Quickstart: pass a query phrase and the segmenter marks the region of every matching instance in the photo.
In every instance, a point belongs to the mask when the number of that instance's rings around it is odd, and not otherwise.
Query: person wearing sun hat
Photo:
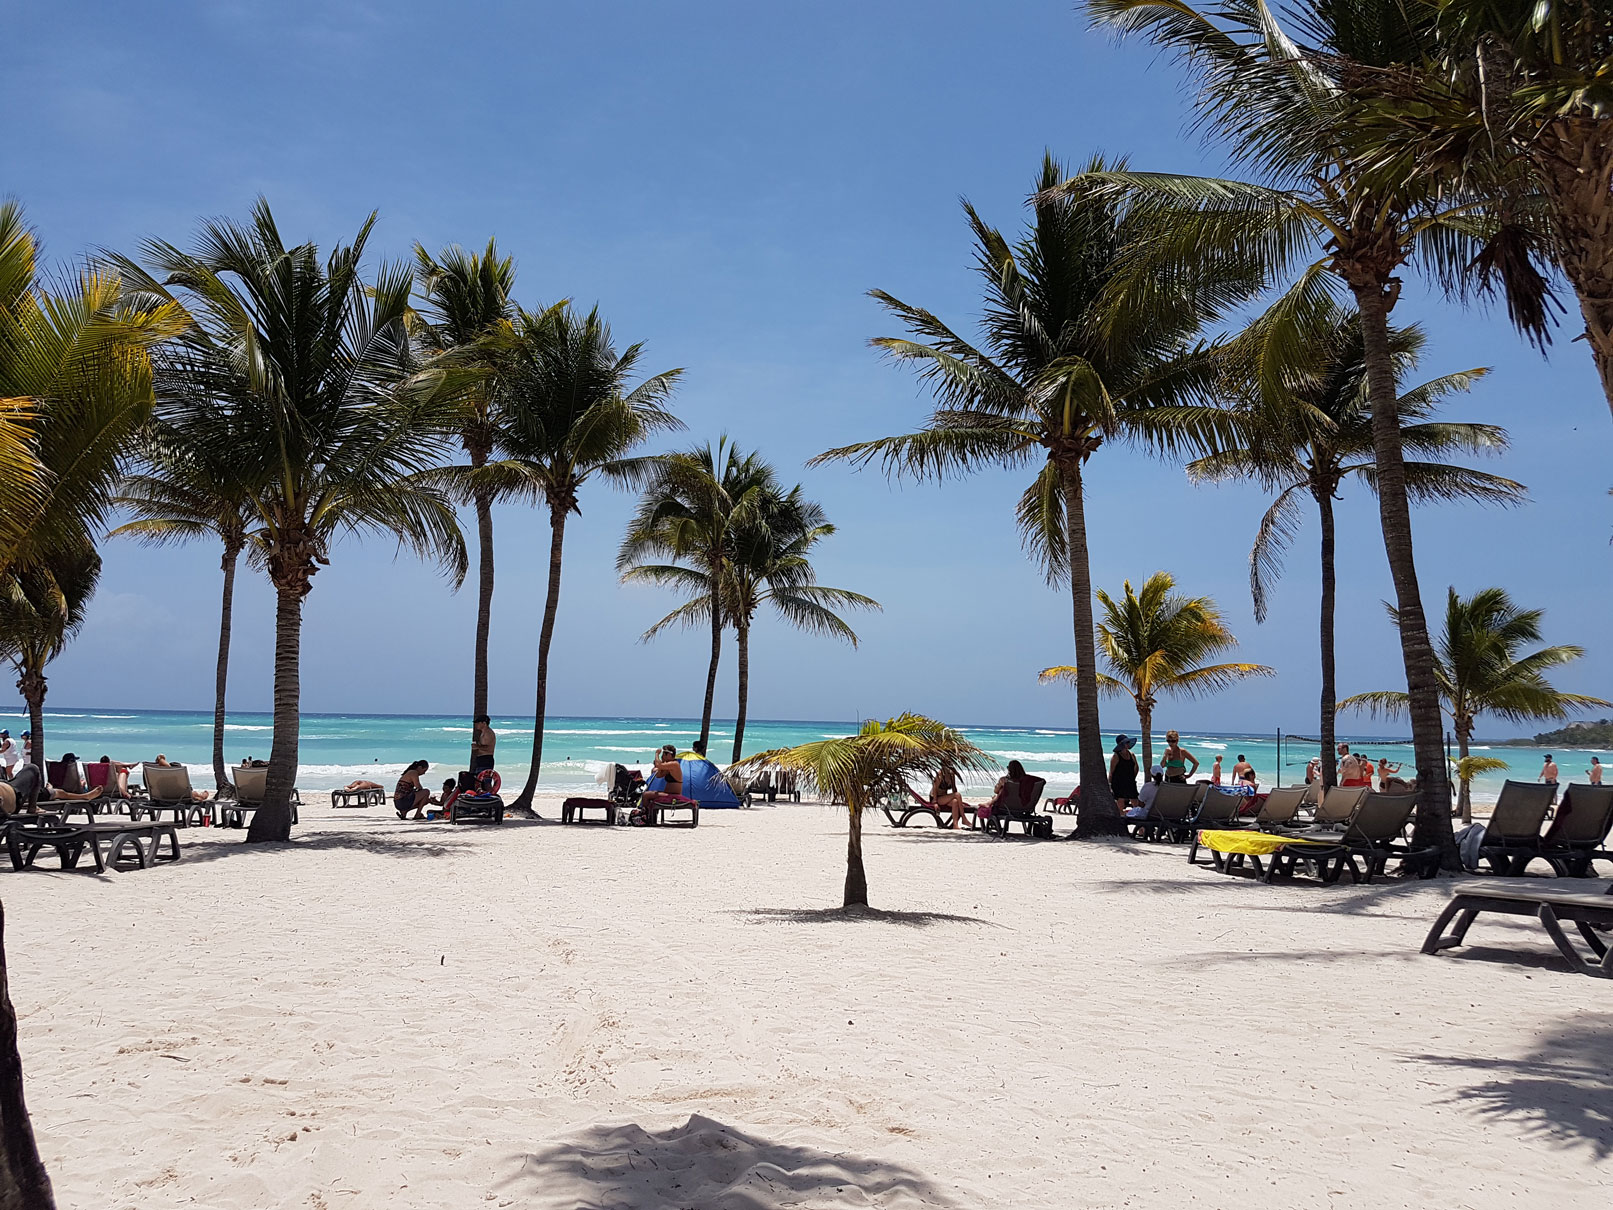
[[[1135,742],[1129,735],[1121,734],[1116,737],[1109,767],[1110,788],[1117,804],[1123,811],[1138,802],[1138,762],[1131,750]]]

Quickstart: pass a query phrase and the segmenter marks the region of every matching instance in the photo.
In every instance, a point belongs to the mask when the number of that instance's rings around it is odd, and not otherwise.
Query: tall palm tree
[[[212,759],[216,788],[221,795],[231,789],[224,753],[227,690],[236,571],[240,556],[246,550],[252,566],[262,569],[262,535],[251,498],[230,475],[230,467],[208,464],[208,440],[194,441],[180,428],[157,424],[144,442],[143,469],[125,476],[116,503],[136,518],[112,531],[112,536],[131,536],[154,546],[209,536],[222,544],[222,581],[218,646],[216,661]],[[208,426],[227,418],[210,416]]]
[[[1320,524],[1320,731],[1323,785],[1336,785],[1335,540],[1334,500],[1347,480],[1373,488],[1376,482],[1371,410],[1366,388],[1363,345],[1358,317],[1345,308],[1321,308],[1316,330],[1300,341],[1281,343],[1273,330],[1279,317],[1262,317],[1249,326],[1228,348],[1237,427],[1235,443],[1188,465],[1189,477],[1200,483],[1250,479],[1277,496],[1261,521],[1249,559],[1251,592],[1257,622],[1267,617],[1272,582],[1281,574],[1285,552],[1300,528],[1306,496],[1316,505]],[[1506,449],[1506,433],[1497,426],[1431,420],[1443,397],[1468,387],[1486,372],[1477,369],[1450,374],[1407,390],[1399,396],[1402,449],[1416,457],[1405,462],[1406,489],[1414,501],[1462,500],[1505,504],[1523,501],[1527,490],[1514,481],[1449,463],[1458,454],[1498,454]],[[1420,328],[1389,329],[1397,381],[1414,367],[1426,341]]]
[[[33,760],[43,766],[47,754],[43,710],[47,689],[46,668],[83,626],[99,577],[102,563],[93,545],[85,539],[72,549],[53,545],[47,558],[32,564],[8,580],[0,591],[0,657],[9,660],[18,675],[17,688],[29,711]]]
[[[1099,653],[1112,675],[1098,674],[1099,689],[1118,697],[1131,697],[1137,712],[1142,743],[1142,768],[1152,768],[1152,718],[1160,692],[1189,696],[1218,691],[1246,678],[1276,675],[1271,667],[1250,663],[1205,664],[1201,662],[1237,647],[1237,640],[1225,626],[1218,606],[1210,597],[1188,597],[1173,591],[1176,583],[1170,572],[1156,571],[1137,593],[1126,580],[1122,598],[1117,600],[1100,588],[1096,594],[1104,615],[1097,624]],[[1077,669],[1066,665],[1043,669],[1041,681],[1074,681]]]
[[[1459,806],[1464,823],[1471,821],[1469,748],[1478,716],[1488,713],[1516,722],[1564,719],[1579,708],[1610,705],[1608,701],[1592,696],[1560,692],[1545,678],[1548,670],[1571,663],[1584,655],[1583,648],[1571,645],[1547,646],[1526,654],[1520,648],[1540,641],[1544,610],[1520,610],[1503,588],[1487,588],[1462,599],[1453,586],[1448,592],[1444,632],[1439,641],[1437,669],[1442,703],[1452,722],[1458,746],[1458,767],[1462,772]],[[1376,691],[1353,695],[1340,702],[1340,708],[1396,717],[1405,713],[1407,694],[1395,691]]]
[[[1230,0],[1196,9],[1186,0],[1085,0],[1096,19],[1178,52],[1199,77],[1198,105],[1205,123],[1269,184],[1163,174],[1104,173],[1101,178],[1146,200],[1155,217],[1157,237],[1133,267],[1133,284],[1158,290],[1161,282],[1263,261],[1273,281],[1292,282],[1279,305],[1297,330],[1340,288],[1352,294],[1362,324],[1364,369],[1372,415],[1380,521],[1396,595],[1418,777],[1417,844],[1439,846],[1446,869],[1459,867],[1452,833],[1434,655],[1417,579],[1389,326],[1404,266],[1416,264],[1443,280],[1461,279],[1474,264],[1491,264],[1504,274],[1513,298],[1546,294],[1545,281],[1532,260],[1528,229],[1484,211],[1481,198],[1460,196],[1417,174],[1392,175],[1358,153],[1357,105],[1369,79],[1418,55],[1432,39],[1432,13],[1397,0],[1301,0],[1276,15],[1263,0]],[[1512,307],[1513,320],[1540,330],[1546,320],[1543,308]],[[1090,190],[1096,177],[1068,186]]]
[[[732,761],[741,760],[748,707],[750,637],[755,617],[762,604],[769,604],[785,622],[810,633],[839,638],[855,647],[859,638],[836,611],[850,608],[879,609],[880,604],[867,596],[818,584],[810,558],[813,546],[836,531],[817,503],[806,499],[799,484],[786,493],[770,498],[739,528],[730,565],[723,613],[736,632],[738,699]],[[711,574],[700,567],[675,564],[637,564],[623,572],[623,581],[661,584],[683,591],[690,600],[652,626],[644,635],[646,641],[671,625],[709,623],[713,595]]]
[[[1417,0],[1417,6],[1434,17],[1435,41],[1423,54],[1373,78],[1360,106],[1358,128],[1366,153],[1381,156],[1394,174],[1444,177],[1456,191],[1483,194],[1520,212],[1537,214],[1550,237],[1550,254],[1577,295],[1584,331],[1609,407],[1613,410],[1613,96],[1608,65],[1613,59],[1613,10],[1602,0]]]
[[[1017,509],[1024,544],[1052,581],[1070,589],[1082,795],[1077,835],[1116,834],[1123,825],[1108,787],[1101,734],[1083,479],[1085,464],[1106,442],[1127,441],[1164,451],[1203,450],[1221,420],[1220,412],[1196,403],[1211,397],[1216,379],[1216,351],[1193,342],[1204,324],[1218,315],[1224,300],[1253,288],[1250,281],[1196,279],[1179,288],[1157,289],[1129,280],[1128,266],[1154,232],[1104,189],[1051,192],[1066,178],[1065,168],[1048,155],[1036,181],[1031,228],[1015,245],[964,203],[986,296],[982,345],[970,343],[929,312],[876,290],[873,295],[904,322],[913,338],[881,338],[872,342],[896,360],[913,365],[938,398],[936,408],[920,431],[832,449],[815,460],[841,459],[863,464],[880,459],[888,474],[938,479],[991,466],[1038,468]],[[1104,172],[1106,164],[1094,159],[1087,171]]]
[[[724,436],[715,443],[657,458],[618,552],[617,568],[624,581],[639,578],[669,584],[679,581],[696,596],[705,588],[706,605],[690,616],[705,616],[710,622],[711,648],[698,748],[703,754],[708,748],[724,625],[729,624],[729,592],[710,590],[732,584],[740,539],[780,494],[774,470],[757,453],[744,454]],[[636,570],[664,558],[689,575]],[[646,634],[646,639],[659,631],[666,620]]]
[[[376,216],[368,216],[351,244],[339,245],[323,260],[314,244],[285,245],[266,200],[258,199],[249,224],[214,219],[201,224],[194,252],[154,239],[140,247],[145,265],[119,257],[126,279],[155,299],[182,299],[193,321],[185,339],[185,356],[165,368],[177,381],[159,385],[162,418],[208,441],[207,457],[250,500],[276,602],[273,736],[263,804],[248,830],[247,841],[287,841],[298,756],[302,603],[338,536],[371,532],[393,536],[405,547],[440,562],[457,586],[468,562],[452,504],[430,476],[446,454],[443,437],[457,412],[435,377],[410,378],[404,319],[412,280],[408,267],[382,264],[368,283],[361,273],[362,256]]]
[[[478,473],[494,454],[496,436],[490,413],[494,374],[488,338],[513,316],[512,294],[515,274],[513,258],[499,256],[493,238],[482,253],[469,252],[454,244],[432,257],[420,243],[415,245],[415,279],[421,302],[411,326],[417,342],[425,356],[483,373],[472,373],[457,397],[461,410],[456,426],[470,466],[469,492],[476,519],[478,546],[478,607],[473,656],[473,718],[488,714],[488,647],[495,576],[492,510],[497,486]]]
[[[908,779],[932,777],[944,764],[962,772],[995,768],[995,761],[950,727],[921,715],[906,713],[884,721],[866,720],[856,735],[766,751],[740,762],[740,768],[774,767],[806,774],[821,792],[847,804],[849,824],[846,876],[843,893],[843,908],[867,908],[868,891],[862,851],[861,816],[884,793],[905,793]]]
[[[528,494],[545,502],[551,527],[548,584],[539,638],[533,750],[528,778],[513,806],[530,810],[541,768],[547,701],[548,662],[559,602],[566,520],[580,512],[579,493],[585,482],[597,473],[625,484],[639,483],[649,472],[650,462],[629,455],[653,435],[683,427],[667,408],[682,371],[674,368],[633,382],[644,345],[636,343],[617,353],[609,327],[595,309],[584,315],[563,302],[541,312],[518,311],[498,351],[499,366],[490,418],[501,459],[487,467],[484,476],[498,495]]]

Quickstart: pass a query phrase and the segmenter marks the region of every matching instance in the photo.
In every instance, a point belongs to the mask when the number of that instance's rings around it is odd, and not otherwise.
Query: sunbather
[[[938,808],[942,808],[951,810],[950,827],[954,830],[960,830],[967,803],[958,791],[956,770],[949,762],[941,766],[934,779],[930,791],[930,800]]]
[[[212,792],[192,788],[191,793],[191,799],[195,802],[205,802],[209,800]],[[153,763],[157,767],[168,768],[183,767],[174,764],[168,760],[164,754],[159,753]]]
[[[108,765],[111,770],[109,784],[109,790],[115,781],[115,795],[120,798],[129,798],[128,777],[133,765],[113,760],[108,756],[104,754],[99,758],[99,762]]]
[[[394,805],[400,819],[411,818],[424,819],[423,808],[431,802],[431,792],[420,784],[420,776],[429,769],[429,762],[422,759],[411,763],[400,777],[393,794]]]
[[[1170,783],[1185,784],[1190,776],[1197,773],[1199,762],[1195,756],[1180,745],[1179,733],[1173,729],[1166,732],[1166,747],[1162,754],[1161,765],[1164,771],[1164,779]],[[1190,762],[1192,769],[1187,767]]]
[[[661,747],[653,760],[651,777],[660,777],[664,779],[663,790],[643,792],[640,799],[640,809],[648,817],[650,808],[678,801],[681,797],[683,771],[674,745],[666,744]]]
[[[373,790],[385,789],[381,784],[373,781],[359,779],[351,782],[342,789],[346,791]]]
[[[1023,810],[1019,786],[1027,774],[1019,760],[1010,760],[1005,775],[996,782],[991,800],[977,809],[977,818],[983,819],[998,814],[1006,814]]]

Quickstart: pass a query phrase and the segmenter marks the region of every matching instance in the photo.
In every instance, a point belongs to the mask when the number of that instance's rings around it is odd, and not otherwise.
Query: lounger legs
[[[1577,968],[1589,974],[1601,977],[1613,978],[1613,953],[1598,941],[1601,951],[1598,956],[1601,960],[1597,962],[1587,961],[1574,946],[1562,928],[1556,913],[1549,904],[1541,904],[1538,913],[1538,918],[1562,954]],[[1582,923],[1579,928],[1588,935],[1588,927]]]
[[[1444,949],[1460,946],[1468,929],[1478,914],[1476,910],[1466,906],[1459,896],[1453,898],[1435,922],[1426,938],[1421,950],[1425,954],[1434,954]],[[1446,925],[1460,915],[1459,920],[1449,936],[1443,936]]]

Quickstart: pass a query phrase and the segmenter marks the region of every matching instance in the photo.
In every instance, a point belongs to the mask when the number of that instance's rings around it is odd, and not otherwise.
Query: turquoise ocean
[[[324,791],[362,777],[390,784],[414,758],[431,761],[431,776],[449,777],[465,765],[471,727],[462,716],[305,714],[301,724],[299,787]],[[45,712],[47,754],[53,759],[70,750],[83,760],[105,755],[127,762],[153,759],[159,751],[172,760],[203,769],[210,767],[212,713],[54,707]],[[575,792],[594,787],[596,773],[609,762],[643,766],[664,741],[686,748],[698,734],[698,720],[666,718],[552,718],[547,725],[540,791]],[[1074,729],[980,725],[959,728],[977,745],[1004,763],[1018,758],[1030,772],[1047,779],[1049,792],[1062,792],[1074,785],[1079,763]],[[1208,768],[1219,754],[1228,773],[1240,752],[1256,767],[1262,786],[1302,782],[1306,761],[1318,751],[1316,743],[1284,738],[1280,766],[1276,737],[1184,731],[1183,744]],[[745,748],[748,753],[848,734],[854,725],[844,721],[751,721],[747,723]],[[522,784],[529,767],[533,732],[531,718],[504,716],[493,719],[499,736],[498,767],[505,783]],[[227,724],[225,759],[268,758],[273,724],[268,714],[230,713]],[[1506,775],[1534,781],[1543,755],[1532,748],[1479,748],[1475,749],[1510,761],[1511,772],[1490,774],[1474,785],[1477,801],[1492,801]],[[1411,749],[1405,741],[1348,734],[1357,751],[1413,767]],[[713,758],[725,765],[732,751],[732,721],[714,721],[710,747]],[[1557,751],[1564,781],[1582,780],[1591,752]],[[14,736],[29,725],[25,714],[0,715]],[[991,774],[973,778],[976,791],[990,782]],[[1106,751],[1116,732],[1104,732]],[[1163,741],[1155,735],[1156,758]]]

